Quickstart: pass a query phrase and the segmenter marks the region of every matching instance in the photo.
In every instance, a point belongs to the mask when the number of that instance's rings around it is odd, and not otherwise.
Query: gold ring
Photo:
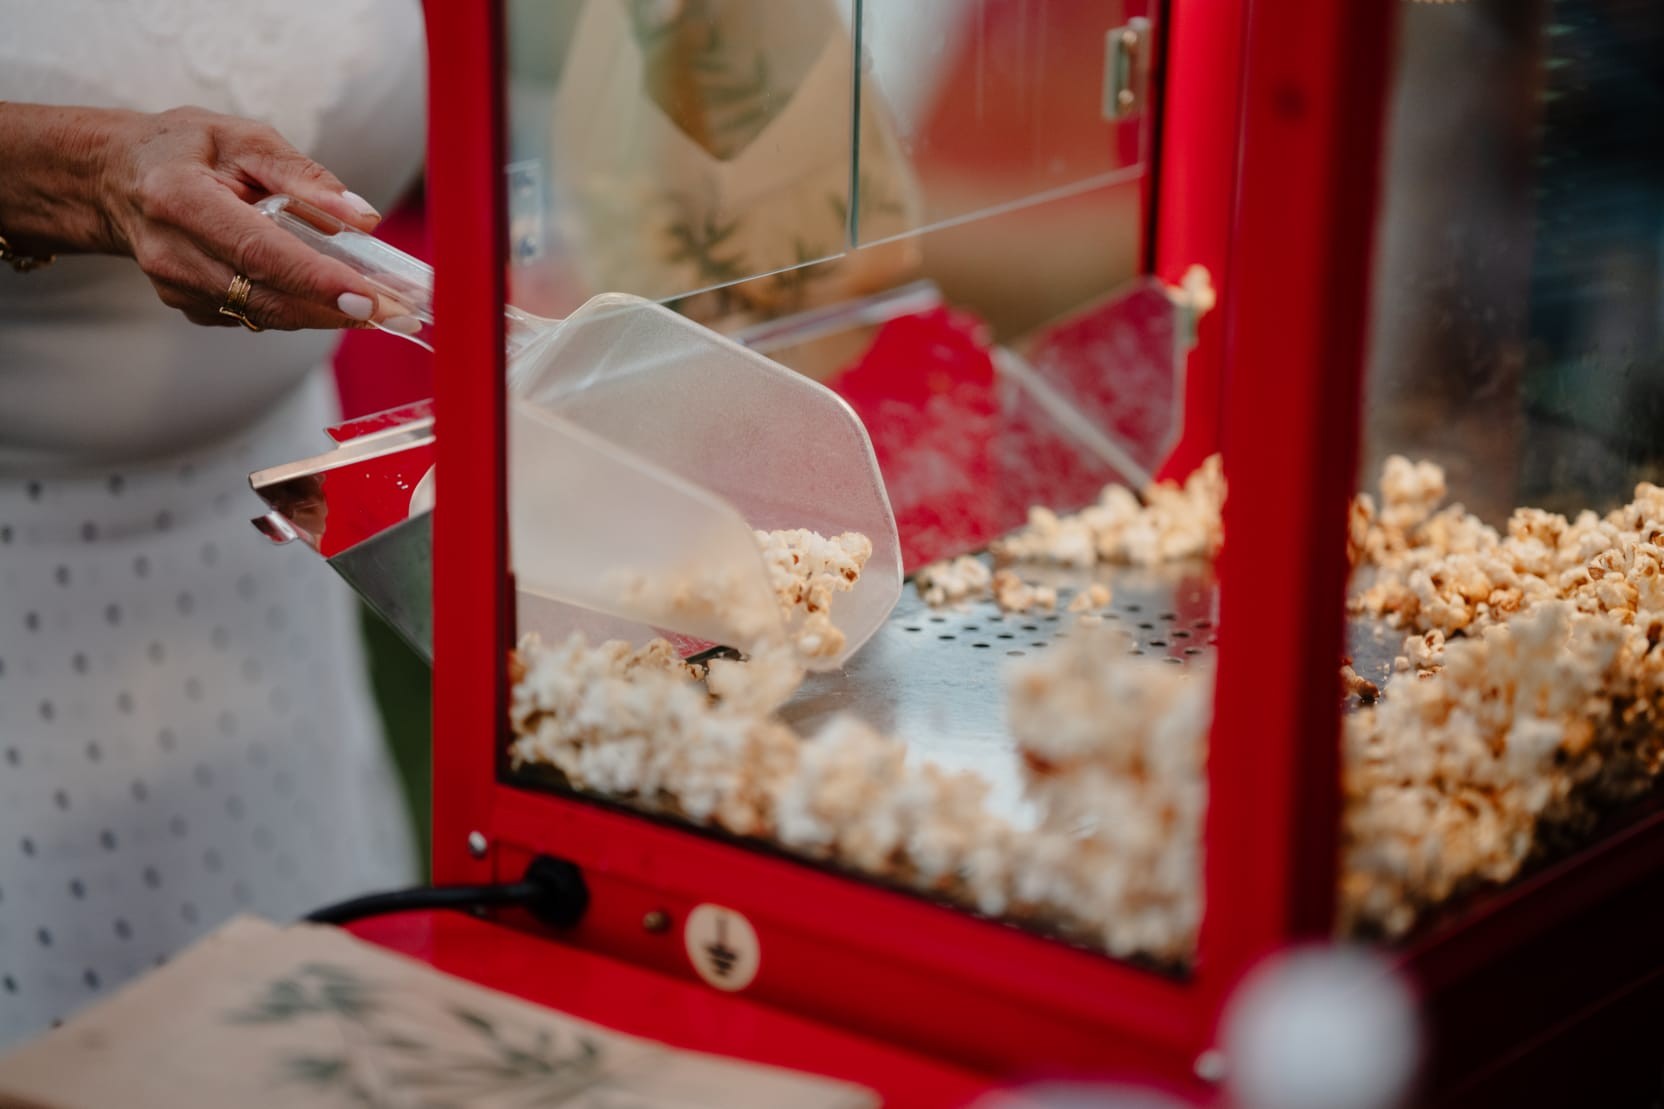
[[[263,328],[251,321],[246,314],[247,303],[252,287],[251,282],[242,274],[235,274],[232,279],[224,303],[218,310],[218,314],[235,319],[252,332],[261,332]]]

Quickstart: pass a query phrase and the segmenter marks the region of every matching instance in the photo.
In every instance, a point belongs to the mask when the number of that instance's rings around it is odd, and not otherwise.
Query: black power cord
[[[579,921],[589,905],[589,894],[579,868],[567,861],[547,856],[534,857],[520,882],[497,884],[417,887],[362,896],[317,909],[302,918],[306,922],[339,925],[370,917],[402,912],[448,909],[467,911],[496,907],[513,907],[527,910],[542,923],[557,928],[568,928]]]

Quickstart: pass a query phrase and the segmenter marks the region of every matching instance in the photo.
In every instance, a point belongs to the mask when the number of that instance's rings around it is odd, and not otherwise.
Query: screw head
[[[489,844],[484,834],[478,831],[473,831],[469,833],[467,841],[470,854],[476,858],[482,858],[486,855]]]
[[[647,933],[658,934],[666,932],[669,928],[671,923],[669,913],[658,909],[647,912],[643,917],[642,926]]]

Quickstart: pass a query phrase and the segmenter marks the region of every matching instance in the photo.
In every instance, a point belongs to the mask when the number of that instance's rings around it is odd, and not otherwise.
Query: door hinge
[[[1141,112],[1146,104],[1148,96],[1152,49],[1152,25],[1148,18],[1136,17],[1122,26],[1111,29],[1106,36],[1106,49],[1102,112],[1105,119],[1113,122],[1126,119]]]

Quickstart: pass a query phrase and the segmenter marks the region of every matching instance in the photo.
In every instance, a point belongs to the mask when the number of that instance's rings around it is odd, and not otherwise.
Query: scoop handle
[[[339,219],[303,201],[284,195],[273,195],[254,204],[255,209],[317,251],[345,263],[365,278],[376,291],[378,301],[370,323],[379,329],[432,350],[434,270],[428,264],[344,223]],[[505,304],[505,347],[511,356],[557,322]]]
[[[321,254],[343,262],[362,275],[375,290],[377,301],[370,324],[380,329],[432,349],[428,334],[433,324],[432,304],[433,272],[432,267],[313,206],[289,196],[273,195],[254,204],[256,210]]]

